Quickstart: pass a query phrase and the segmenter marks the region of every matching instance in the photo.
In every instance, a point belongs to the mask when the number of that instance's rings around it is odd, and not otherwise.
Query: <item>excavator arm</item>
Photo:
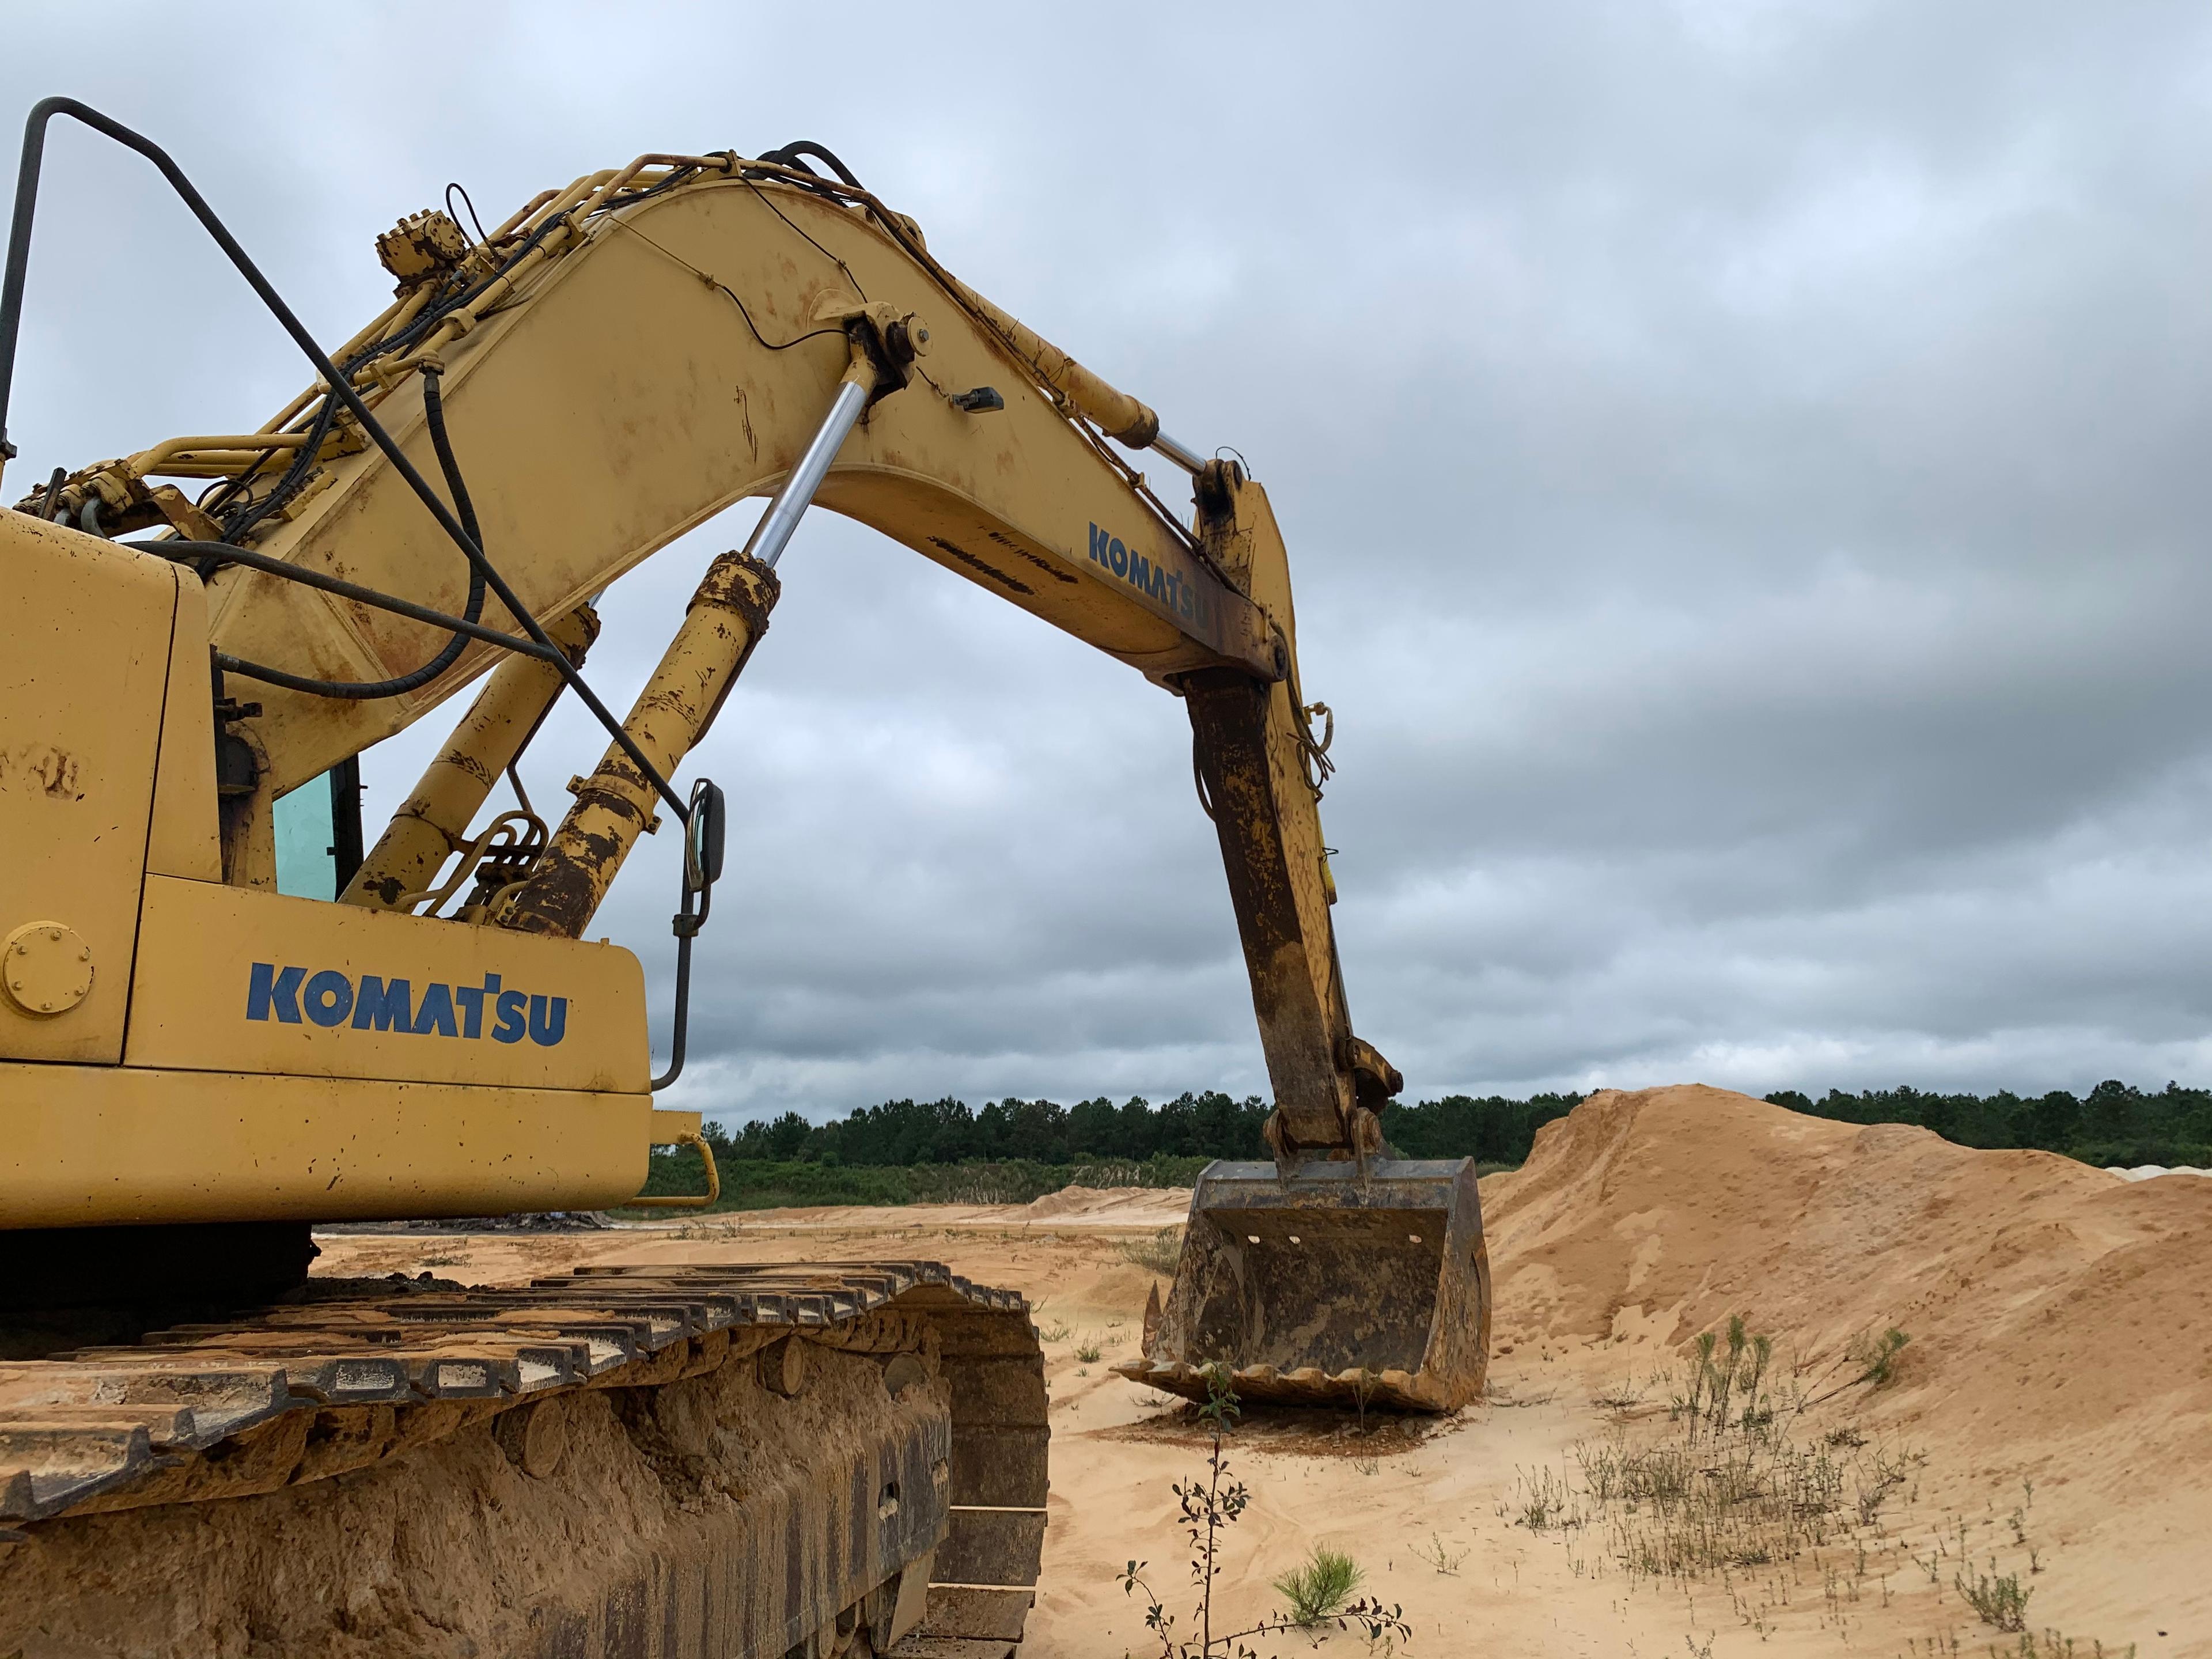
[[[930,256],[919,228],[857,187],[779,161],[655,155],[548,194],[482,242],[435,213],[404,221],[379,245],[400,287],[392,307],[334,356],[421,473],[438,475],[432,397],[488,556],[536,618],[573,618],[624,571],[742,497],[772,494],[792,476],[842,386],[860,384],[866,404],[812,497],[1132,665],[1188,703],[1199,775],[1220,837],[1278,1105],[1280,1150],[1376,1150],[1380,1137],[1357,1126],[1395,1086],[1395,1074],[1352,1034],[1328,909],[1333,895],[1316,809],[1321,757],[1300,701],[1286,550],[1262,489],[1232,462],[1199,462],[1165,440],[1165,465],[1196,467],[1197,530],[1186,529],[1109,440],[1159,446],[1158,420],[957,280]],[[111,530],[155,520],[453,616],[467,611],[471,567],[357,421],[311,389],[257,434],[174,439],[34,494],[24,508]],[[503,655],[497,644],[468,639],[441,672],[394,696],[336,696],[228,674],[229,702],[259,705],[224,728],[249,754],[222,802],[226,880],[274,886],[273,801],[431,711]],[[435,659],[453,637],[430,624],[235,564],[207,580],[213,646],[228,659],[329,684],[392,682]],[[621,860],[599,857],[589,879],[548,902],[549,870],[506,908],[532,929],[580,935]],[[204,505],[164,509],[155,495],[174,477],[214,479]],[[697,714],[708,718],[766,614],[761,611]],[[376,903],[384,861],[374,855],[349,898]],[[670,767],[705,730],[701,717],[660,753]],[[520,623],[492,598],[481,619],[512,635]],[[649,794],[632,763],[629,794]]]
[[[334,1102],[381,1078],[404,1085],[381,1152],[349,1151],[344,1203],[317,1195],[317,1160],[288,1141],[277,1189],[161,1198],[178,1213],[403,1214],[510,1206],[604,1203],[610,1113],[643,1092],[641,990],[628,954],[578,943],[629,851],[667,808],[686,829],[675,1066],[679,1066],[690,954],[719,863],[719,795],[670,784],[761,641],[779,593],[775,562],[810,503],[848,515],[1133,667],[1188,708],[1197,784],[1222,850],[1274,1096],[1268,1164],[1216,1164],[1200,1182],[1176,1289],[1133,1376],[1189,1395],[1226,1364],[1244,1396],[1453,1407],[1480,1389],[1487,1292],[1471,1167],[1388,1158],[1376,1114],[1401,1079],[1352,1030],[1329,915],[1334,895],[1318,813],[1331,716],[1302,693],[1286,547],[1264,490],[1236,462],[1202,459],[1161,434],[1158,417],[951,276],[919,230],[810,144],[761,156],[654,155],[545,193],[488,234],[422,212],[379,239],[394,302],[338,350],[324,356],[158,150],[155,156],[317,364],[320,377],[255,433],[188,436],[50,479],[17,509],[59,594],[89,540],[155,610],[175,578],[152,820],[149,852],[128,1004],[105,1001],[88,1048],[197,1080],[210,1108],[265,1074],[325,1074]],[[276,909],[275,802],[434,709],[489,671],[449,741],[332,906]],[[773,497],[747,547],[714,560],[643,693],[620,722],[591,695],[579,667],[598,629],[591,601],[623,573],[742,497]],[[476,815],[564,688],[586,700],[612,740],[556,828],[523,807],[472,833]],[[255,944],[256,960],[195,971],[195,943],[259,930],[295,944]],[[0,313],[0,359],[12,356],[28,213],[21,205]],[[1193,480],[1187,526],[1136,465],[1152,456]],[[245,1042],[226,1036],[222,981],[251,968]],[[180,690],[195,649],[212,650],[213,694]],[[71,1203],[67,1161],[41,1173],[50,1210]],[[422,1152],[467,1110],[487,1115],[444,1153]],[[657,1113],[654,1139],[697,1138],[696,1117]],[[181,760],[204,733],[216,763],[210,788]],[[43,1131],[75,1148],[88,1120],[58,1115]],[[179,1122],[136,1104],[104,1125]],[[360,970],[405,955],[414,980]],[[443,930],[425,920],[476,881]]]

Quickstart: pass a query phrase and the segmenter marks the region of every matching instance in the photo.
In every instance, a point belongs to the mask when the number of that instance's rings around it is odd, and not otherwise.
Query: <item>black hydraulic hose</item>
[[[0,274],[0,459],[15,453],[5,439],[6,416],[18,338],[32,226],[46,126],[56,114],[66,114],[149,159],[155,165],[324,379],[332,396],[340,400],[526,631],[682,823],[690,823],[690,805],[652,763],[486,557],[483,550],[368,408],[347,375],[332,362],[169,155],[149,140],[77,100],[57,96],[34,105],[27,119],[3,276]]]
[[[798,140],[763,154],[758,159],[811,173],[816,170],[807,165],[804,158],[810,155],[825,163],[844,184],[855,189],[863,188],[856,176],[826,147],[811,140]]]
[[[332,681],[297,675],[218,653],[222,666],[246,678],[300,692],[340,700],[367,701],[403,695],[431,682],[452,665],[465,647],[470,635],[456,629],[445,646],[428,661],[406,674],[374,682]],[[432,441],[447,482],[466,530],[480,541],[480,534],[471,503],[448,439],[439,390],[439,374],[426,371],[423,379],[426,416]],[[472,624],[480,622],[487,587],[482,571],[472,564],[466,606],[459,621]],[[222,556],[209,556],[202,567],[209,574]],[[155,549],[166,544],[141,544]]]
[[[544,660],[567,659],[566,653],[550,641],[544,645],[302,567],[226,543],[173,538],[119,541],[118,545],[211,569],[234,563],[509,650]],[[286,683],[270,677],[281,671],[267,671],[216,653],[221,664],[274,684]]]

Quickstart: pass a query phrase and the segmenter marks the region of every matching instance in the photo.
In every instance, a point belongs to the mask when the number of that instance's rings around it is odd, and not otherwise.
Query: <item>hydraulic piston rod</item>
[[[623,731],[664,776],[672,773],[707,731],[763,633],[781,589],[773,568],[866,404],[877,379],[866,359],[856,351],[854,364],[839,384],[824,420],[742,549],[714,561],[691,601],[684,621],[623,724]],[[495,919],[500,925],[525,932],[580,936],[638,836],[653,826],[653,788],[620,744],[610,746],[594,775],[574,786],[575,800],[531,877]]]
[[[842,447],[868,403],[874,379],[859,365],[841,381],[827,416],[789,477],[775,495],[742,551],[772,571]]]

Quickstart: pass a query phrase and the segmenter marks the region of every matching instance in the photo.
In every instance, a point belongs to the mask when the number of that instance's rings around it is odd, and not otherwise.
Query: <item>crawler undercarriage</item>
[[[316,1281],[316,1296],[226,1322],[157,1330],[138,1343],[0,1365],[0,1524],[11,1595],[0,1601],[0,1653],[444,1654],[575,1659],[760,1656],[1001,1659],[1018,1643],[1037,1574],[1044,1524],[1048,1432],[1040,1349],[1022,1297],[969,1284],[934,1262],[594,1268],[510,1290],[410,1281]]]

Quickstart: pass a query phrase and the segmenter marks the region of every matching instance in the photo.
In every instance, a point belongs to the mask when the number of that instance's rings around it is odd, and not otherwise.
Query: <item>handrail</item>
[[[54,96],[34,105],[27,118],[4,270],[0,276],[0,468],[17,453],[5,434],[46,126],[56,115],[67,115],[147,158],[155,165],[321,375],[332,395],[343,404],[544,655],[681,821],[689,823],[689,804],[645,757],[636,743],[558,647],[432,487],[375,416],[352,384],[319,346],[171,157],[150,140],[76,100]]]

